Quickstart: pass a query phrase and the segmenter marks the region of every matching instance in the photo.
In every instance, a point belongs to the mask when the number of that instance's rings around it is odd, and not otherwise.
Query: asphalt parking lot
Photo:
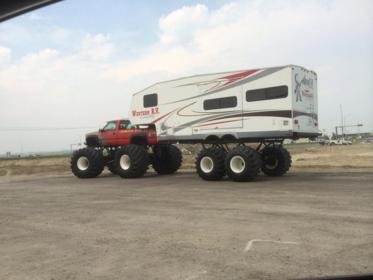
[[[150,174],[141,179],[125,180],[108,174],[95,179],[81,180],[70,175],[35,177],[0,181],[0,279],[219,279],[274,279],[297,278],[366,273],[373,273],[373,174],[366,172],[338,172],[332,173],[292,172],[281,178],[270,178],[262,175],[253,183],[234,183],[228,180],[217,182],[202,181],[192,172],[182,172],[171,176],[157,176]]]

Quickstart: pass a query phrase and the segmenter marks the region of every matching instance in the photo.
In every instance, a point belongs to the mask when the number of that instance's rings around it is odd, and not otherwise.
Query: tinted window
[[[237,105],[237,97],[233,96],[232,97],[228,97],[212,99],[205,100],[203,106],[204,106],[204,110],[209,110],[227,108],[236,107]]]
[[[151,94],[145,95],[143,97],[143,103],[145,108],[148,107],[153,107],[158,105],[158,101],[157,94],[153,93],[155,94]]]
[[[219,99],[208,99],[210,100],[205,100],[204,103],[204,109],[207,110],[218,109],[220,108],[220,104]]]
[[[286,86],[280,86],[276,87],[264,88],[262,89],[250,90],[246,92],[246,101],[250,102],[254,101],[267,100],[273,99],[284,98],[288,96],[288,87]]]
[[[121,120],[120,123],[120,129],[128,129],[128,125],[130,124],[129,120]]]

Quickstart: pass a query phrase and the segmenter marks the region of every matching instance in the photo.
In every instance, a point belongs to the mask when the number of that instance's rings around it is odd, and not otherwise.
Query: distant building
[[[373,133],[369,132],[365,132],[363,133],[345,133],[345,137],[347,138],[354,139],[365,139],[373,136]]]

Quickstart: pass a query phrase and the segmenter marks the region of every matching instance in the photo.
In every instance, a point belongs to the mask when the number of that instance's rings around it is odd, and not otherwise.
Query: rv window
[[[228,97],[212,99],[205,100],[203,106],[205,111],[206,110],[211,110],[216,109],[229,108],[236,107],[237,105],[237,97],[233,96],[229,97]]]
[[[156,93],[152,94],[144,95],[143,98],[143,102],[144,108],[157,106],[158,104],[158,98]]]
[[[246,101],[250,102],[264,100],[276,99],[280,98],[284,98],[288,96],[288,87],[286,86],[277,86],[279,87],[264,88],[262,89],[250,90],[246,92]]]
[[[266,100],[266,93],[265,89],[259,89],[255,90],[251,90],[246,92],[246,101],[250,102],[251,101],[255,101]]]

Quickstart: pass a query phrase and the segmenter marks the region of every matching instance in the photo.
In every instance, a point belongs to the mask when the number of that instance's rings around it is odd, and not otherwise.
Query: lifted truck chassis
[[[264,141],[259,144],[256,149],[248,146],[244,143],[237,143],[223,144],[219,143],[209,144],[202,143],[202,148],[196,157],[195,165],[197,173],[202,179],[212,181],[220,180],[227,175],[232,181],[252,181],[261,171],[269,176],[282,176],[288,171],[291,165],[291,158],[289,153],[282,145],[282,140],[273,140],[271,141]],[[80,178],[92,178],[101,174],[105,166],[114,174],[116,174],[123,178],[136,178],[144,176],[150,164],[158,174],[171,174],[177,171],[180,167],[182,163],[182,154],[180,150],[177,146],[170,144],[144,145],[129,144],[130,145],[115,147],[89,147],[75,151],[71,159],[71,168],[74,174]]]

